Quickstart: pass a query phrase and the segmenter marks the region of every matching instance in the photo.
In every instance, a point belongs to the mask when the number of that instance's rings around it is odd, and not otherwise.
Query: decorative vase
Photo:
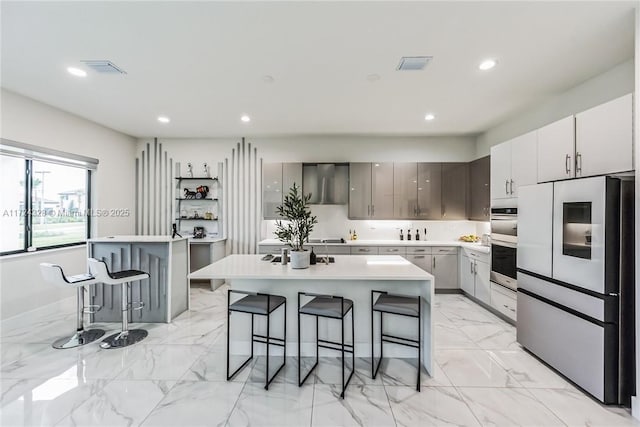
[[[310,263],[310,255],[309,251],[305,250],[299,251],[290,251],[290,258],[291,268],[296,269],[304,269],[309,267]]]

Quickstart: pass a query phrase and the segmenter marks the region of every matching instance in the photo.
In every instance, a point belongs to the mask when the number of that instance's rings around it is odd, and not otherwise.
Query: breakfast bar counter
[[[355,343],[355,357],[371,357],[371,290],[421,297],[422,325],[422,364],[429,373],[433,373],[433,347],[432,304],[434,300],[434,277],[398,255],[372,256],[334,256],[335,262],[329,264],[319,263],[306,269],[294,269],[290,266],[263,260],[263,255],[231,255],[190,274],[190,279],[224,279],[231,289],[280,295],[287,298],[287,355],[297,356],[297,304],[298,292],[343,296],[354,301]],[[239,316],[232,324],[230,352],[236,353],[246,352],[249,347],[250,316]],[[415,320],[401,316],[385,317],[384,328],[386,333],[415,338],[418,330]],[[303,354],[312,354],[315,350],[315,332],[312,321],[303,315],[303,329],[302,342]],[[338,340],[340,331],[335,323],[322,319],[319,328],[319,333],[323,339]],[[385,344],[385,357],[416,357],[416,350],[391,344]],[[282,325],[282,309],[272,313],[271,325]],[[261,333],[265,332],[266,324],[257,316],[256,329]],[[264,346],[256,345],[256,351],[262,351]]]

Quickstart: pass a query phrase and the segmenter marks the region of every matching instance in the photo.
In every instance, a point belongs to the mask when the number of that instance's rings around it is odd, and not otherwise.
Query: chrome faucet
[[[328,239],[321,239],[321,242],[324,243],[325,249],[325,254],[326,252],[325,259],[325,264],[328,265],[329,265],[329,258],[328,247],[327,245]]]

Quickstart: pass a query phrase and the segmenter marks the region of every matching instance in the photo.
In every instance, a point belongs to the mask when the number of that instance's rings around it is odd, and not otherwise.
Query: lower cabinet
[[[410,262],[424,270],[432,274],[432,254],[409,254],[404,257]]]
[[[491,283],[491,306],[504,315],[515,321],[517,320],[517,294],[513,291],[495,283]]]
[[[435,289],[455,289],[459,288],[458,281],[458,261],[457,250],[455,254],[433,254],[431,273],[435,276]]]
[[[460,288],[466,293],[487,304],[491,304],[491,290],[489,277],[490,273],[488,258],[488,254],[476,253],[462,249],[459,262]]]

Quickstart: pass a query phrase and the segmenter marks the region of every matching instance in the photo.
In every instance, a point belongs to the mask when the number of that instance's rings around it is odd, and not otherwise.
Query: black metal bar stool
[[[353,310],[353,301],[340,296],[324,295],[302,292],[298,292],[298,372],[299,386],[301,386],[317,366],[319,358],[319,348],[324,348],[341,352],[342,372],[342,388],[341,397],[344,398],[345,391],[353,375],[355,368],[355,361],[354,346],[355,342]],[[301,314],[308,315],[315,316],[316,320],[316,362],[301,381]],[[318,317],[341,320],[341,341],[339,342],[324,340],[319,338]],[[345,344],[344,337],[344,319],[350,311],[351,315],[352,344]],[[352,357],[352,367],[351,372],[345,383],[345,353],[351,353]],[[313,298],[309,301],[301,306],[301,296],[309,296]]]
[[[53,348],[60,349],[72,348],[88,344],[98,339],[104,335],[105,331],[101,329],[84,329],[84,314],[92,314],[99,310],[99,306],[93,305],[85,306],[84,301],[84,296],[85,288],[99,282],[94,276],[87,274],[83,274],[71,276],[66,276],[59,265],[47,263],[40,263],[41,272],[44,278],[48,283],[65,288],[75,288],[77,293],[76,332],[71,336],[58,339],[52,345]]]
[[[126,270],[115,272],[110,272],[105,262],[94,258],[88,258],[89,269],[98,281],[106,285],[116,286],[121,285],[121,300],[122,322],[121,331],[106,338],[100,344],[101,348],[108,349],[122,348],[136,343],[142,341],[149,333],[143,329],[129,329],[129,323],[128,316],[129,310],[141,310],[144,306],[144,302],[129,302],[129,287],[131,282],[141,280],[147,279],[151,276],[146,272],[138,270]]]
[[[254,342],[266,344],[265,390],[268,390],[270,384],[285,365],[286,361],[286,298],[281,296],[268,294],[229,289],[228,294],[227,331],[227,345],[226,356],[227,382],[231,379],[239,372],[254,358]],[[230,369],[229,356],[229,342],[230,320],[231,312],[238,312],[251,314],[251,356],[237,369],[233,373],[229,374]],[[282,339],[270,336],[270,315],[281,306],[284,308],[283,337]],[[283,347],[283,362],[270,379],[269,377],[269,350],[271,345]],[[266,316],[266,335],[254,334],[254,315]],[[245,296],[231,303],[231,293],[244,294]]]
[[[421,310],[420,297],[416,296],[396,295],[383,291],[372,290],[371,297],[371,353],[372,379],[376,378],[383,356],[383,342],[387,342],[415,348],[418,348],[418,362],[417,385],[416,390],[420,392],[421,354]],[[386,334],[383,329],[383,315],[384,313],[416,318],[418,319],[418,340]],[[380,358],[376,367],[374,351],[374,311],[380,312]],[[379,294],[378,298],[374,302],[375,294]]]

